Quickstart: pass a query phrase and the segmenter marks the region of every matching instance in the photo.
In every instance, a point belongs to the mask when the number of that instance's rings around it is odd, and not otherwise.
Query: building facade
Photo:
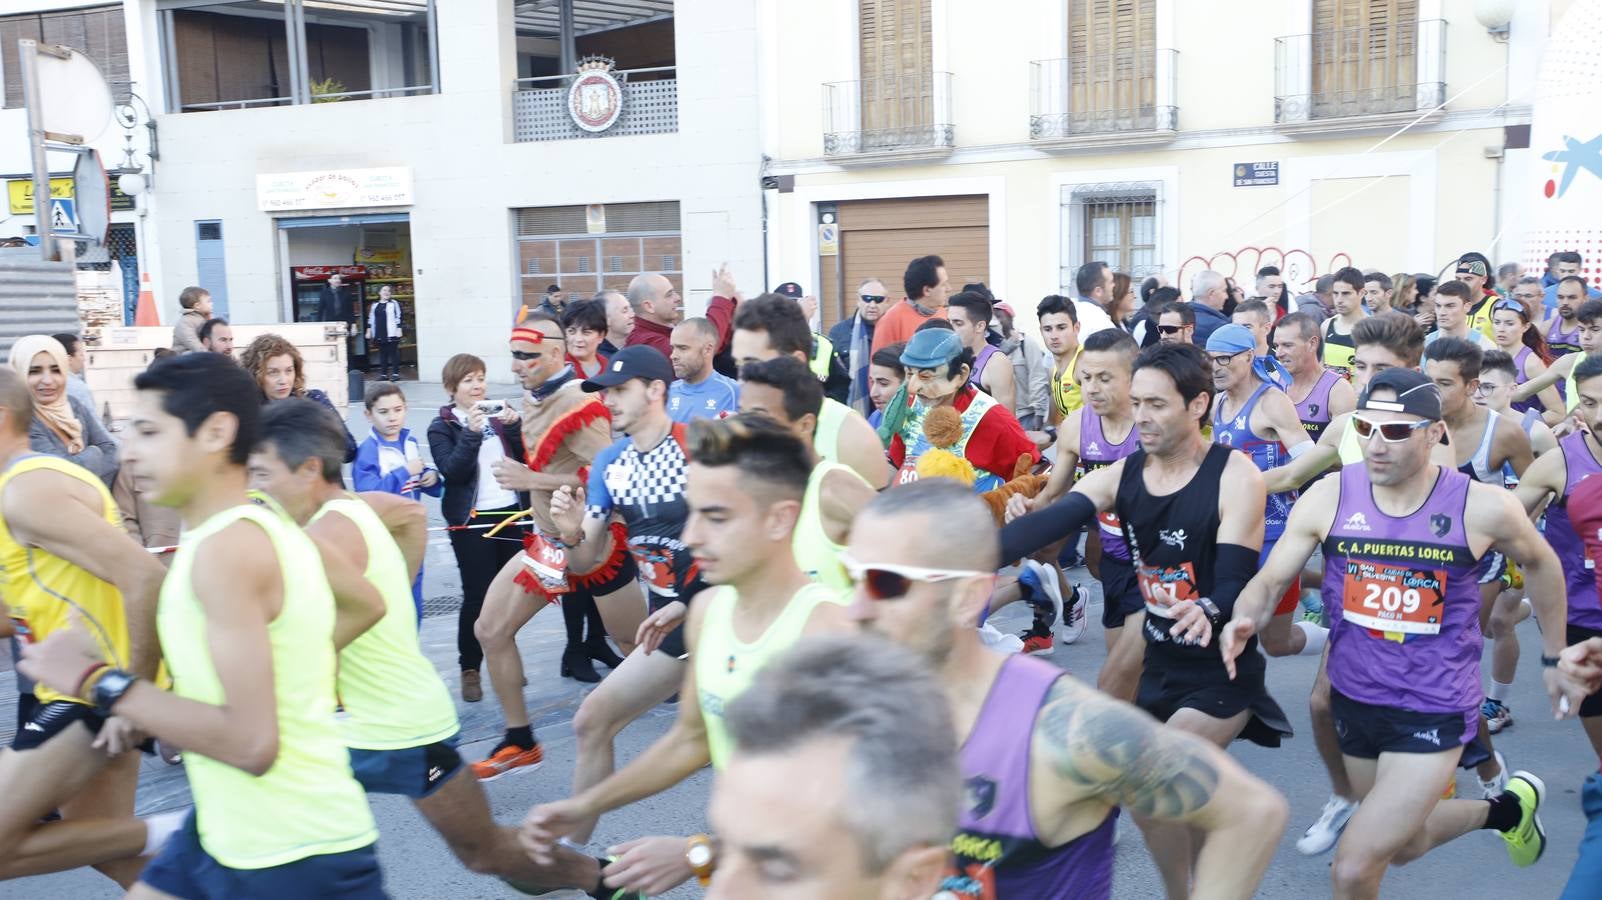
[[[1028,309],[1044,293],[1073,293],[1073,272],[1083,262],[1099,258],[1134,276],[1161,275],[1188,291],[1191,274],[1211,266],[1250,285],[1259,265],[1278,264],[1304,279],[1349,263],[1390,272],[1438,271],[1469,249],[1518,260],[1526,210],[1507,188],[1526,179],[1530,94],[1547,37],[1566,2],[1520,1],[1510,27],[1493,33],[1476,20],[1473,0],[1248,0],[1229,4],[1147,0],[1019,0],[999,16],[992,5],[935,0],[829,0],[815,4],[777,4],[761,55],[778,88],[777,102],[764,104],[764,148],[780,187],[771,194],[770,266],[819,291],[826,323],[846,311],[859,281],[877,276],[897,295],[906,260],[931,251],[945,257],[953,288],[979,280]]]

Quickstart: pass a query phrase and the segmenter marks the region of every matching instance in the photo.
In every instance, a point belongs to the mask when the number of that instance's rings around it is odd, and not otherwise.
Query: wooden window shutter
[[[1418,0],[1313,0],[1312,81],[1314,115],[1348,115],[1412,109],[1417,73],[1417,29],[1419,17]]]
[[[1155,63],[1155,0],[1070,0],[1068,23],[1068,61],[1070,109],[1075,118],[1129,118],[1156,105]]]
[[[930,123],[933,106],[931,0],[859,0],[859,24],[862,131],[873,131]]]

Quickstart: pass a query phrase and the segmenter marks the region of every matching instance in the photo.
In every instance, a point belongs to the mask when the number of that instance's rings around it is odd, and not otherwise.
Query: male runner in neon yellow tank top
[[[796,563],[808,577],[845,595],[853,584],[839,559],[857,512],[873,499],[877,492],[848,466],[819,459],[814,446],[815,465],[808,480],[794,534],[793,547]],[[822,386],[798,360],[783,356],[764,362],[748,363],[741,368],[740,412],[764,414],[787,427],[798,437],[812,445],[819,411],[825,402]]]
[[[747,687],[752,674],[807,634],[850,631],[841,596],[809,580],[796,564],[791,550],[793,531],[813,459],[808,447],[786,428],[768,417],[744,413],[729,419],[691,422],[687,497],[691,514],[682,534],[706,580],[714,585],[692,601],[684,633],[692,662],[685,671],[677,719],[669,731],[629,765],[573,798],[532,808],[522,827],[523,846],[538,860],[552,860],[557,840],[599,814],[665,791],[707,764],[722,765],[730,747],[722,716],[725,705]],[[610,884],[654,895],[668,890],[692,876],[688,861],[668,872],[644,864],[685,843],[681,837],[650,837],[623,844],[619,860],[605,871]],[[642,628],[642,646],[652,651],[685,612],[677,600],[648,617]]]
[[[420,648],[410,585],[427,544],[426,515],[421,505],[388,493],[370,492],[355,497],[344,490],[340,472],[344,453],[343,432],[338,417],[316,402],[290,399],[272,405],[263,416],[260,438],[250,458],[251,486],[264,491],[314,539],[340,548],[385,600],[384,617],[339,653],[338,693],[346,715],[340,724],[356,778],[368,792],[408,796],[469,870],[501,876],[521,888],[537,890],[599,885],[599,861],[563,847],[554,866],[538,866],[519,848],[514,830],[494,822],[483,788],[467,771],[456,749],[459,722],[448,689]]]
[[[181,829],[167,841],[127,896],[140,900],[175,897],[197,900],[328,896],[379,898],[385,896],[375,850],[376,826],[333,716],[336,651],[378,621],[383,601],[345,559],[324,552],[281,514],[248,502],[245,462],[260,425],[260,392],[252,378],[225,356],[201,353],[160,361],[136,378],[137,406],[123,452],[156,503],[178,509],[186,529],[162,589],[156,624],[174,688],[167,692],[123,669],[108,667],[81,631],[67,629],[30,648],[23,667],[42,684],[86,699],[164,741],[182,747],[195,807]]]
[[[30,453],[28,431],[34,407],[25,378],[7,367],[0,370],[0,596],[0,625],[25,641],[38,641],[68,626],[75,611],[101,652],[147,674],[154,674],[157,654],[154,636],[155,601],[166,570],[120,530],[120,517],[101,479],[88,471],[59,457]],[[10,747],[0,753],[0,879],[93,865],[125,887],[133,883],[145,861],[137,858],[177,824],[154,822],[149,826],[133,817],[139,754],[110,755],[99,745],[106,718],[79,698],[38,685],[38,706],[23,720]],[[62,821],[39,824],[53,810],[61,811]]]

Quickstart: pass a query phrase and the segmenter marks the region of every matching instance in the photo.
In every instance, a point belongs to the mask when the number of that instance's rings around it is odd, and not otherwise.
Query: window
[[[242,0],[196,5],[174,1],[164,14],[164,41],[170,102],[184,111],[314,102],[328,102],[434,92],[433,0],[336,0]]]
[[[23,106],[22,85],[17,43],[21,39],[33,39],[42,43],[67,46],[82,53],[97,65],[110,86],[114,98],[119,102],[127,99],[130,86],[129,66],[123,12],[119,5],[62,11],[0,16],[0,82],[4,88],[3,107],[14,108]]]
[[[606,204],[601,218],[605,231],[599,235],[591,231],[584,206],[527,208],[515,210],[516,251],[520,273],[520,301],[531,305],[539,303],[547,285],[554,283],[583,297],[604,289],[624,290],[636,275],[650,271],[663,274],[682,292],[683,288],[680,222],[677,202]]]
[[[1071,114],[1075,119],[1098,120],[1128,120],[1142,113],[1149,115],[1157,100],[1155,0],[1068,0],[1068,58]]]
[[[1073,294],[1075,273],[1080,265],[1091,260],[1103,260],[1115,271],[1124,272],[1137,279],[1162,272],[1163,251],[1161,236],[1162,186],[1159,182],[1066,185],[1062,190],[1063,238],[1060,257],[1060,288],[1064,293]]]
[[[1331,117],[1407,111],[1417,108],[1419,16],[1418,0],[1314,0],[1311,43],[1312,117]]]
[[[931,124],[934,118],[934,79],[932,75],[932,29],[931,0],[860,0],[859,9],[860,24],[861,130],[865,132],[895,130]]]

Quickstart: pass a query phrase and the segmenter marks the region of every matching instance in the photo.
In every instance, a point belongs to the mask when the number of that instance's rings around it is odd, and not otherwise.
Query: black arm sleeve
[[[1233,617],[1233,608],[1240,592],[1258,570],[1259,552],[1240,545],[1220,543],[1216,548],[1212,593],[1209,598],[1219,610],[1219,622],[1227,622]]]
[[[1019,518],[1001,528],[1002,560],[1004,564],[1031,554],[1066,536],[1075,533],[1093,520],[1097,512],[1094,503],[1083,494],[1071,491],[1064,497],[1047,507]]]

